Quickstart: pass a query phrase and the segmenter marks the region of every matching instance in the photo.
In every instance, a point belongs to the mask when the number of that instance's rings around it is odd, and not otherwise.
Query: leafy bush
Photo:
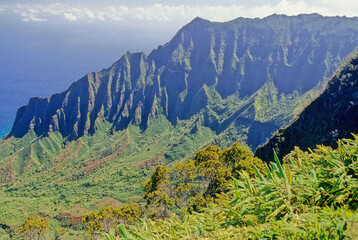
[[[238,180],[234,177],[230,192],[219,195],[216,203],[207,203],[207,208],[202,208],[200,213],[183,210],[180,217],[174,214],[171,218],[159,220],[143,220],[139,223],[126,229],[122,228],[122,239],[129,239],[268,239],[358,239],[357,187],[358,183],[358,137],[354,135],[354,140],[343,140],[338,142],[338,147],[335,151],[329,147],[319,146],[315,151],[303,152],[297,148],[288,156],[284,160],[284,165],[280,162],[276,155],[273,162],[265,166],[265,172],[253,165],[255,176],[245,171],[240,172]],[[210,147],[210,152],[200,151],[200,162],[212,161],[218,151]],[[187,175],[187,178],[177,178],[190,180],[194,179],[185,167],[192,166],[194,162],[187,162],[188,165],[174,168],[180,172],[179,176]],[[200,195],[196,195],[197,201],[202,201]]]
[[[249,172],[251,177],[257,176],[253,166],[254,163],[262,172],[266,172],[263,162],[257,158],[245,147],[236,142],[232,146],[223,150],[219,147],[210,145],[198,151],[194,154],[193,158],[181,163],[177,163],[172,172],[168,167],[162,166],[158,166],[149,179],[142,184],[143,188],[143,196],[149,206],[151,204],[159,208],[161,218],[168,216],[168,209],[176,210],[179,209],[185,209],[190,212],[193,211],[200,211],[219,194],[227,192],[233,176],[238,176],[240,171],[245,170]]]
[[[136,222],[137,218],[141,217],[142,213],[138,205],[134,203],[127,204],[129,205],[124,205],[120,208],[114,208],[111,206],[102,208],[97,212],[92,212],[83,218],[83,222],[87,223],[87,228],[89,233],[96,235],[97,231],[108,232],[115,227],[118,223],[132,224]]]
[[[353,140],[338,141],[338,147],[335,151],[328,147],[319,146],[316,150],[305,153],[296,148],[286,159],[283,166],[275,154],[275,162],[271,162],[270,166],[266,165],[267,178],[256,169],[259,179],[251,178],[247,172],[240,173],[240,179],[233,179],[232,197],[231,202],[221,209],[227,214],[226,225],[239,226],[245,226],[245,216],[258,216],[258,224],[270,224],[269,230],[259,231],[261,235],[256,237],[266,237],[273,238],[279,236],[283,238],[292,238],[292,234],[296,237],[302,238],[323,239],[343,239],[351,237],[353,227],[358,216],[353,212],[357,209],[358,165],[358,136]]]
[[[48,239],[49,227],[50,222],[48,218],[42,218],[39,216],[29,216],[25,221],[22,227],[19,228],[18,231],[23,239],[36,240],[44,239]]]

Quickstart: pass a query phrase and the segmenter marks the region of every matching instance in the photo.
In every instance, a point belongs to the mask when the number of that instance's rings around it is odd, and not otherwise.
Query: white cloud
[[[332,15],[328,8],[325,8],[321,6],[310,5],[303,1],[294,2],[292,1],[287,0],[283,0],[278,3],[278,4],[273,6],[271,5],[266,5],[250,8],[252,9],[247,9],[246,13],[248,17],[261,17],[268,16],[268,15],[276,13],[277,14],[296,15],[304,13],[319,13],[325,15]]]
[[[69,12],[71,13],[66,12],[64,14],[64,18],[67,20],[72,21],[76,21],[79,19],[74,15],[72,14],[74,13]]]
[[[335,11],[334,12],[333,14],[337,15],[356,16],[358,15],[358,6],[356,0],[318,0],[318,3],[325,6],[330,6],[331,9]]]
[[[224,6],[220,5],[215,6],[211,5],[181,5],[173,6],[171,5],[157,4],[145,7],[134,6],[130,7],[124,6],[106,6],[102,7],[94,6],[81,6],[57,3],[53,4],[20,4],[4,6],[0,6],[0,12],[11,12],[20,16],[23,21],[43,21],[57,19],[57,20],[89,22],[98,21],[117,21],[132,20],[159,21],[173,21],[186,22],[198,16],[214,21],[225,21],[241,17],[264,17],[274,13],[291,15],[295,15],[303,13],[312,13],[316,12],[325,15],[340,15],[353,16],[358,13],[358,5],[355,5],[352,0],[314,0],[308,3],[307,0],[282,0],[274,5],[268,4],[252,7],[246,7],[239,5]]]
[[[23,12],[21,13],[22,21],[27,22],[33,21],[34,22],[43,22],[48,20],[46,18],[42,18],[38,16],[36,16],[36,14],[29,12],[31,13],[25,12]]]
[[[341,8],[341,7],[345,7],[349,6],[350,7],[354,7],[356,5],[356,1],[354,0],[338,0],[340,1],[334,0],[319,0],[319,1],[322,5],[326,5],[333,6]]]

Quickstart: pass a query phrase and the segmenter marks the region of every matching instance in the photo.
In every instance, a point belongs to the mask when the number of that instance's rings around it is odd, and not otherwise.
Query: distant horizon
[[[189,21],[197,16],[212,21],[217,21],[222,22],[239,17],[254,18],[262,18],[274,14],[284,14],[292,16],[294,15],[316,13],[326,16],[345,16],[350,17],[357,16],[358,8],[353,0],[342,0],[338,2],[333,0],[273,0],[269,1],[257,0],[244,0],[239,2],[232,0],[221,1],[219,4],[215,1],[204,1],[198,0],[190,1],[184,1],[174,0],[170,2],[157,0],[149,0],[144,3],[139,1],[131,1],[130,3],[122,1],[108,1],[104,2],[96,0],[85,1],[81,0],[67,1],[63,0],[50,3],[39,0],[21,0],[16,3],[4,0],[0,7],[0,15],[10,15],[24,22],[94,22],[98,21],[107,22],[111,21],[116,22],[152,21],[171,22],[178,22],[183,23]]]

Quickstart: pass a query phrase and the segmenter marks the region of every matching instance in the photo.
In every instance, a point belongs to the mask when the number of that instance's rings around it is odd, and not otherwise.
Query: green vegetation
[[[135,229],[145,228],[145,237],[158,236],[207,237],[227,238],[235,233],[247,237],[254,225],[264,234],[276,233],[275,227],[281,231],[293,221],[292,214],[299,214],[297,207],[313,204],[298,197],[285,195],[301,190],[291,186],[291,178],[302,174],[276,161],[271,168],[267,167],[238,141],[253,150],[280,127],[288,124],[319,91],[325,81],[353,46],[357,44],[356,19],[326,18],[316,15],[305,15],[290,17],[276,15],[263,19],[255,20],[240,19],[226,23],[213,23],[197,19],[178,32],[172,41],[148,55],[127,53],[109,68],[97,73],[90,73],[74,84],[66,91],[46,99],[35,98],[19,110],[13,129],[8,138],[0,142],[0,238],[13,237],[29,215],[50,219],[49,238],[80,239],[90,238],[90,233],[106,229],[106,236],[122,234],[130,236],[125,228],[138,235]],[[353,62],[342,71],[341,85],[335,85],[330,94],[344,94],[356,98],[344,98],[346,102],[321,105],[334,106],[350,115],[338,119],[341,126],[355,126],[344,119],[358,119],[356,94],[340,90],[356,86],[353,80],[357,64]],[[351,212],[336,213],[328,210],[328,216],[320,209],[328,205],[338,210],[339,204],[314,205],[314,212],[302,212],[300,219],[317,219],[317,224],[329,227],[323,220],[336,215],[343,221]],[[290,135],[299,138],[305,127],[319,129],[330,134],[324,138],[336,141],[336,129],[317,128],[315,120],[299,128],[299,133]],[[137,203],[140,212],[150,219],[133,224],[127,215],[140,213],[129,203]],[[235,191],[245,193],[244,183],[252,187],[252,200],[236,198]],[[268,201],[259,184],[264,184],[270,193]],[[237,189],[228,194],[233,177]],[[355,197],[346,191],[342,201]],[[315,142],[319,134],[313,134],[308,140]],[[110,223],[104,225],[99,218],[107,219]],[[240,205],[241,201],[247,201],[247,209]],[[87,218],[88,229],[82,219],[86,216],[92,216]],[[325,194],[322,202],[338,200],[329,198],[324,199]],[[229,232],[221,231],[225,223]],[[322,114],[322,123],[329,119]],[[261,207],[268,213],[258,213]],[[284,151],[276,151],[281,158]],[[263,232],[268,223],[270,228]],[[170,227],[177,226],[179,231]]]
[[[21,139],[13,138],[0,142],[0,153],[7,153],[2,156],[1,174],[0,197],[0,223],[10,226],[14,230],[21,226],[28,215],[36,215],[47,216],[59,226],[76,227],[76,236],[68,236],[72,231],[65,232],[68,239],[76,238],[78,232],[86,233],[85,227],[80,220],[91,211],[112,205],[117,207],[140,198],[142,191],[140,184],[149,176],[158,164],[170,164],[174,161],[183,160],[214,139],[215,135],[207,128],[201,127],[194,133],[190,133],[195,125],[195,119],[188,121],[183,121],[174,126],[164,118],[152,118],[150,127],[144,132],[137,126],[130,126],[127,130],[111,133],[108,123],[104,122],[93,136],[84,136],[76,141],[66,142],[59,133],[51,133],[49,137],[37,137],[33,134],[27,135]],[[27,161],[20,165],[19,161],[23,161],[23,156],[27,156]],[[59,146],[60,148],[46,148],[51,145]],[[58,145],[57,142],[64,142],[64,144]]]
[[[173,171],[165,166],[158,166],[147,181],[142,183],[143,189],[143,196],[147,206],[154,205],[159,214],[151,216],[163,219],[170,216],[169,211],[176,213],[184,210],[190,212],[201,212],[206,205],[216,199],[219,194],[227,192],[231,181],[232,177],[237,177],[239,172],[245,170],[251,173],[251,176],[256,176],[253,166],[254,163],[260,169],[264,172],[264,165],[262,161],[254,156],[246,147],[242,146],[238,143],[235,143],[231,146],[223,150],[219,147],[210,145],[196,152],[193,158],[186,161],[175,164]]]
[[[133,239],[141,237],[148,239],[173,238],[214,238],[223,239],[235,236],[241,239],[270,237],[293,238],[322,238],[331,239],[338,234],[354,239],[357,202],[357,165],[358,137],[353,140],[340,141],[336,150],[326,147],[321,147],[309,153],[296,149],[280,163],[277,158],[268,168],[245,147],[237,143],[223,149],[217,146],[210,145],[192,154],[193,158],[177,163],[155,167],[156,164],[165,162],[138,161],[138,168],[146,174],[136,176],[133,167],[111,169],[103,164],[91,170],[96,174],[96,178],[89,172],[74,178],[66,178],[60,173],[51,176],[66,181],[61,184],[56,178],[51,179],[42,174],[42,179],[36,176],[36,170],[28,172],[27,184],[21,186],[21,179],[6,183],[0,193],[1,207],[0,217],[6,226],[0,233],[0,237],[7,240],[9,236],[16,237],[18,227],[22,227],[27,213],[51,219],[48,235],[52,239],[83,239],[90,238],[88,231],[98,237],[100,231],[117,236],[125,231]],[[100,131],[92,137],[81,138],[81,145],[87,151],[79,150],[76,156],[80,159],[77,166],[84,166],[81,171],[85,171],[88,164],[84,164],[80,154],[87,154],[88,149],[93,149],[107,157],[113,154],[109,149],[126,142],[127,146],[123,153],[130,157],[130,151],[141,146],[148,155],[148,145],[142,144],[141,140],[152,136],[138,134],[138,128],[134,127],[116,136],[110,145],[105,147],[93,139],[104,137],[105,133]],[[129,192],[120,192],[114,183],[127,185],[143,181],[143,200],[138,197],[121,201]],[[156,133],[155,138],[166,137],[169,131],[174,139],[175,131],[152,128]],[[74,154],[77,149],[66,146],[67,151],[63,159]],[[55,171],[58,161],[51,165],[47,165],[48,171]],[[110,230],[120,223],[125,224],[121,230]],[[126,163],[117,156],[110,161]],[[106,195],[97,195],[90,186],[96,191],[106,192]],[[105,226],[102,219],[110,219]],[[67,165],[63,164],[60,169],[66,169]],[[129,202],[137,202],[139,206],[134,205]],[[55,141],[56,135],[49,138]],[[99,179],[103,173],[103,182]],[[133,174],[137,179],[129,178]],[[141,193],[142,189],[134,190]]]
[[[257,177],[252,177],[245,171],[240,171],[238,180],[234,178],[230,193],[220,194],[220,202],[212,203],[200,213],[183,211],[181,215],[175,215],[169,218],[161,220],[142,219],[141,223],[125,228],[121,226],[120,236],[125,239],[249,239],[357,239],[358,235],[357,193],[358,187],[358,136],[354,136],[354,140],[347,140],[339,141],[337,150],[322,146],[308,153],[302,151],[297,148],[284,159],[283,165],[275,154],[275,161],[266,166],[265,173],[254,167]]]
[[[326,88],[298,115],[297,119],[288,126],[277,131],[268,142],[256,149],[255,155],[265,161],[272,159],[272,149],[274,149],[281,158],[293,150],[296,145],[303,150],[314,147],[319,144],[336,147],[336,140],[344,138],[352,138],[351,133],[357,133],[358,125],[358,97],[357,93],[358,89],[358,49],[355,49],[328,82]]]
[[[21,235],[23,239],[34,239],[32,240],[48,239],[49,223],[50,222],[48,218],[42,218],[38,216],[29,216],[25,221],[24,225],[20,228],[19,227],[18,231]]]
[[[301,94],[296,90],[289,94],[279,94],[278,90],[275,86],[273,82],[268,82],[259,89],[255,98],[254,106],[255,108],[255,120],[263,123],[268,122],[274,122],[278,125],[285,126],[289,123],[309,104],[323,91],[323,83],[310,90],[303,94]],[[287,111],[287,109],[291,109],[291,111]]]
[[[134,203],[124,205],[119,208],[114,208],[111,206],[102,208],[97,212],[92,212],[87,215],[83,218],[83,222],[87,223],[87,231],[92,234],[96,234],[101,231],[104,232],[110,232],[111,229],[115,229],[116,226],[120,223],[132,224],[136,222],[137,218],[141,217],[142,213],[138,205]]]
[[[1,218],[12,219],[13,223],[7,222],[0,234],[3,239],[7,239],[11,234],[14,239],[18,233],[16,225],[22,229],[29,229],[33,225],[24,223],[26,213],[30,212],[41,217],[33,218],[33,223],[47,218],[51,219],[48,229],[39,235],[46,234],[52,239],[83,239],[90,238],[87,231],[97,237],[102,235],[108,237],[126,234],[132,239],[173,239],[184,238],[191,239],[226,238],[283,239],[353,239],[357,237],[357,211],[358,137],[353,140],[338,141],[338,148],[334,150],[329,147],[320,147],[311,152],[304,152],[297,148],[289,155],[283,159],[283,165],[276,156],[275,161],[266,166],[245,147],[237,143],[223,149],[217,146],[209,145],[193,154],[191,159],[174,164],[169,167],[144,164],[147,173],[138,180],[143,182],[143,199],[133,198],[127,201],[139,204],[118,202],[116,195],[103,195],[98,198],[93,197],[84,205],[80,199],[70,195],[86,190],[88,183],[93,184],[87,178],[90,173],[73,181],[68,181],[60,186],[62,196],[57,196],[59,190],[52,188],[52,192],[41,195],[34,184],[31,192],[19,191],[27,188],[20,186],[12,191],[2,190],[0,196],[2,204]],[[38,194],[38,199],[28,203],[31,194]],[[41,180],[30,174],[41,185],[49,179]],[[109,168],[105,168],[107,175],[107,183],[111,178]],[[104,165],[93,170],[98,174]],[[106,185],[102,183],[99,187],[106,189]],[[122,134],[114,142],[118,144]],[[52,185],[47,182],[47,190]],[[119,229],[115,226],[122,223]],[[121,175],[128,177],[123,171]],[[148,146],[142,146],[146,151]],[[74,154],[68,149],[70,155]]]
[[[117,234],[121,231],[114,226],[120,222],[131,228],[134,222],[134,217],[138,218],[136,224],[144,223],[139,218],[142,213],[148,218],[152,219],[161,219],[164,221],[169,218],[175,221],[180,220],[177,216],[185,214],[189,216],[204,211],[209,204],[220,201],[219,195],[229,191],[229,184],[232,178],[239,176],[240,171],[247,170],[253,177],[256,176],[254,164],[265,173],[265,168],[262,161],[254,157],[252,153],[245,147],[236,142],[233,145],[225,149],[215,146],[210,145],[198,151],[194,154],[193,158],[180,163],[176,163],[172,170],[165,166],[158,165],[147,181],[142,182],[143,190],[143,198],[145,205],[141,213],[136,204],[130,208],[137,211],[131,211],[132,215],[132,221],[122,221],[126,219],[121,214],[128,206],[115,209],[111,207],[107,208],[102,208],[100,211],[89,214],[82,220],[87,223],[88,232],[94,236],[98,236],[98,231],[107,234]]]
[[[175,164],[192,156],[196,150],[201,148],[208,144],[219,141],[217,135],[206,127],[197,125],[200,115],[187,121],[180,121],[174,126],[164,117],[153,118],[149,127],[143,132],[139,126],[130,126],[125,130],[111,133],[109,122],[103,122],[95,134],[82,137],[76,141],[67,141],[58,133],[52,133],[47,137],[37,137],[33,134],[29,134],[20,139],[13,138],[0,142],[1,160],[4,164],[0,167],[2,174],[0,189],[0,223],[7,225],[14,231],[21,226],[28,215],[37,215],[50,218],[52,223],[59,227],[66,227],[65,237],[72,239],[77,237],[86,236],[86,228],[80,220],[91,211],[110,206],[118,207],[133,201],[138,202],[142,193],[141,183],[147,179],[158,164],[166,165],[173,169]],[[22,161],[24,156],[28,156],[26,162]],[[230,143],[222,141],[224,146]]]

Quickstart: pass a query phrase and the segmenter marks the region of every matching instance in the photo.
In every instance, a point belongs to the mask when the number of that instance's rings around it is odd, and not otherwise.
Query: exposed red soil
[[[147,166],[152,166],[157,165],[163,158],[164,160],[164,155],[162,154],[158,155],[157,155],[153,157],[142,161],[137,163],[135,166],[135,168],[141,168]]]
[[[12,168],[9,168],[7,174],[6,181],[9,182],[15,180],[16,176],[15,173]]]
[[[104,164],[105,164],[111,160],[116,157],[120,154],[120,151],[118,151],[102,159],[101,161],[92,163],[92,164],[86,167],[85,172],[86,174],[90,173],[93,169],[97,168]],[[91,162],[95,161],[96,160],[92,160]]]
[[[82,223],[82,221],[83,217],[86,217],[84,216],[76,216],[78,217],[73,216],[69,213],[61,213],[59,214],[60,218],[65,218],[66,220],[76,224]]]
[[[77,156],[77,155],[81,148],[83,144],[82,140],[80,139],[79,139],[75,142],[76,148],[75,152],[74,152],[70,155],[66,157],[66,155],[69,149],[69,147],[73,145],[74,144],[70,144],[67,148],[66,146],[65,152],[58,156],[55,160],[55,162],[62,160],[62,161],[57,164],[55,168],[55,171],[58,172],[63,164],[69,160]]]
[[[128,140],[128,141],[125,141],[125,143],[120,150],[104,158],[100,161],[97,161],[97,163],[95,159],[94,159],[90,161],[89,162],[85,170],[86,175],[87,174],[91,172],[92,172],[92,170],[101,166],[102,165],[107,163],[111,160],[116,157],[120,154],[124,152],[129,144],[129,137],[128,131],[126,131],[126,135],[125,136]]]
[[[28,169],[31,165],[31,158],[25,166],[23,170],[21,171],[23,172]]]

